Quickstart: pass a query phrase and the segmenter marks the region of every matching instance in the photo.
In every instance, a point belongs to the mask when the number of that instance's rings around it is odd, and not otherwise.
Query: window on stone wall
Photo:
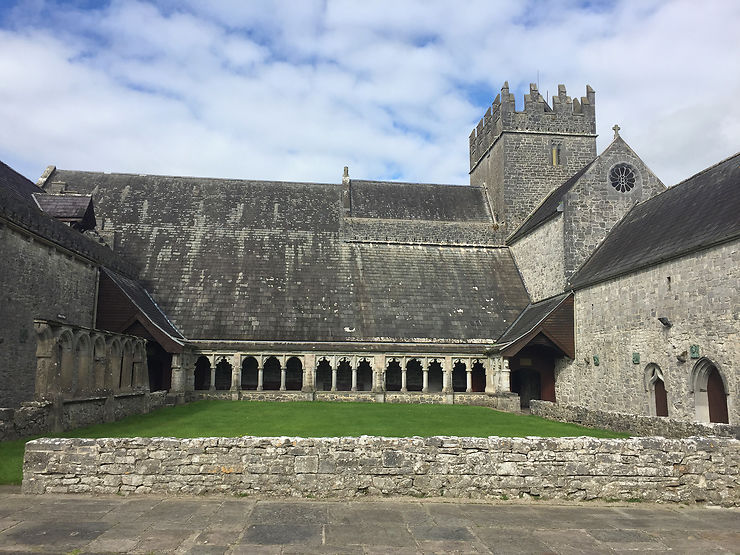
[[[555,144],[555,143],[551,145],[551,166],[557,166],[561,165],[561,150],[562,148],[560,144]]]
[[[620,163],[611,168],[609,172],[609,182],[613,188],[620,192],[630,192],[635,186],[637,178],[636,171],[631,165],[624,163]]]

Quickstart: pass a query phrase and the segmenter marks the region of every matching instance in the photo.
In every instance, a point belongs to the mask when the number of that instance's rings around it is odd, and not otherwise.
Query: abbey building
[[[35,185],[6,166],[0,166],[0,247],[5,263],[0,273],[4,311],[0,332],[2,357],[0,406],[16,408],[34,401],[68,407],[82,402],[103,405],[159,395],[173,402],[208,397],[240,399],[364,400],[370,402],[474,403],[514,411],[536,400],[692,421],[738,423],[740,328],[737,286],[740,281],[740,156],[735,156],[667,189],[614,129],[614,140],[601,154],[596,150],[595,93],[589,86],[581,99],[569,97],[563,85],[548,104],[533,85],[519,110],[506,84],[470,136],[470,182],[469,186],[358,180],[346,169],[337,183],[305,183],[85,172],[48,167]]]

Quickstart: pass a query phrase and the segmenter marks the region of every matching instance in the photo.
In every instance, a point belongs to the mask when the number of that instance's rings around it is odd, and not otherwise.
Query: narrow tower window
[[[551,161],[553,166],[559,166],[561,163],[561,146],[558,144],[553,144],[551,150]]]

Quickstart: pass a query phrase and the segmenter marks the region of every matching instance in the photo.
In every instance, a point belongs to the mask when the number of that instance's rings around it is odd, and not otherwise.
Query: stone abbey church
[[[516,410],[536,399],[588,408],[693,421],[740,422],[740,318],[738,307],[740,273],[740,155],[733,156],[668,189],[614,129],[614,140],[600,155],[596,150],[595,93],[589,86],[581,99],[569,97],[563,85],[548,103],[533,84],[519,109],[506,84],[469,137],[470,182],[469,186],[358,180],[346,169],[336,183],[306,183],[87,172],[48,167],[36,184],[0,164],[0,294],[1,406],[20,411],[30,407],[52,406],[57,427],[92,418],[114,418],[164,402],[181,402],[199,398],[464,403]]]

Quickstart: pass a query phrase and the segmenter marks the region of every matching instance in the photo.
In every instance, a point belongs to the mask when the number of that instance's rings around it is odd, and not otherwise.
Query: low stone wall
[[[567,405],[538,400],[532,400],[530,404],[531,414],[557,421],[566,422],[627,433],[638,436],[660,436],[670,438],[683,438],[695,436],[711,436],[734,437],[740,439],[740,427],[726,424],[716,424],[682,421],[665,417],[648,416],[600,410],[579,406]]]
[[[167,391],[151,393],[136,393],[68,400],[55,403],[50,401],[34,402],[27,402],[17,409],[0,409],[0,441],[11,440],[54,432],[60,432],[97,423],[115,421],[134,414],[144,414],[167,404]]]
[[[189,400],[208,399],[262,401],[276,401],[280,402],[297,401],[361,402],[387,403],[428,404],[457,404],[483,406],[500,410],[514,412],[520,409],[519,397],[515,394],[500,394],[470,393],[462,392],[450,394],[446,394],[439,392],[426,393],[418,392],[383,392],[377,393],[369,391],[319,391],[313,392],[291,391],[264,391],[243,390],[239,391],[196,391],[189,395]]]
[[[547,499],[592,500],[641,500],[655,502],[707,503],[725,506],[740,506],[740,440],[721,438],[666,439],[662,438],[603,439],[589,438],[479,438],[439,437],[389,438],[364,436],[357,438],[198,438],[36,439],[25,446],[23,493],[84,493],[129,494],[138,493],[267,495],[346,498],[368,495],[473,498],[533,497]]]

